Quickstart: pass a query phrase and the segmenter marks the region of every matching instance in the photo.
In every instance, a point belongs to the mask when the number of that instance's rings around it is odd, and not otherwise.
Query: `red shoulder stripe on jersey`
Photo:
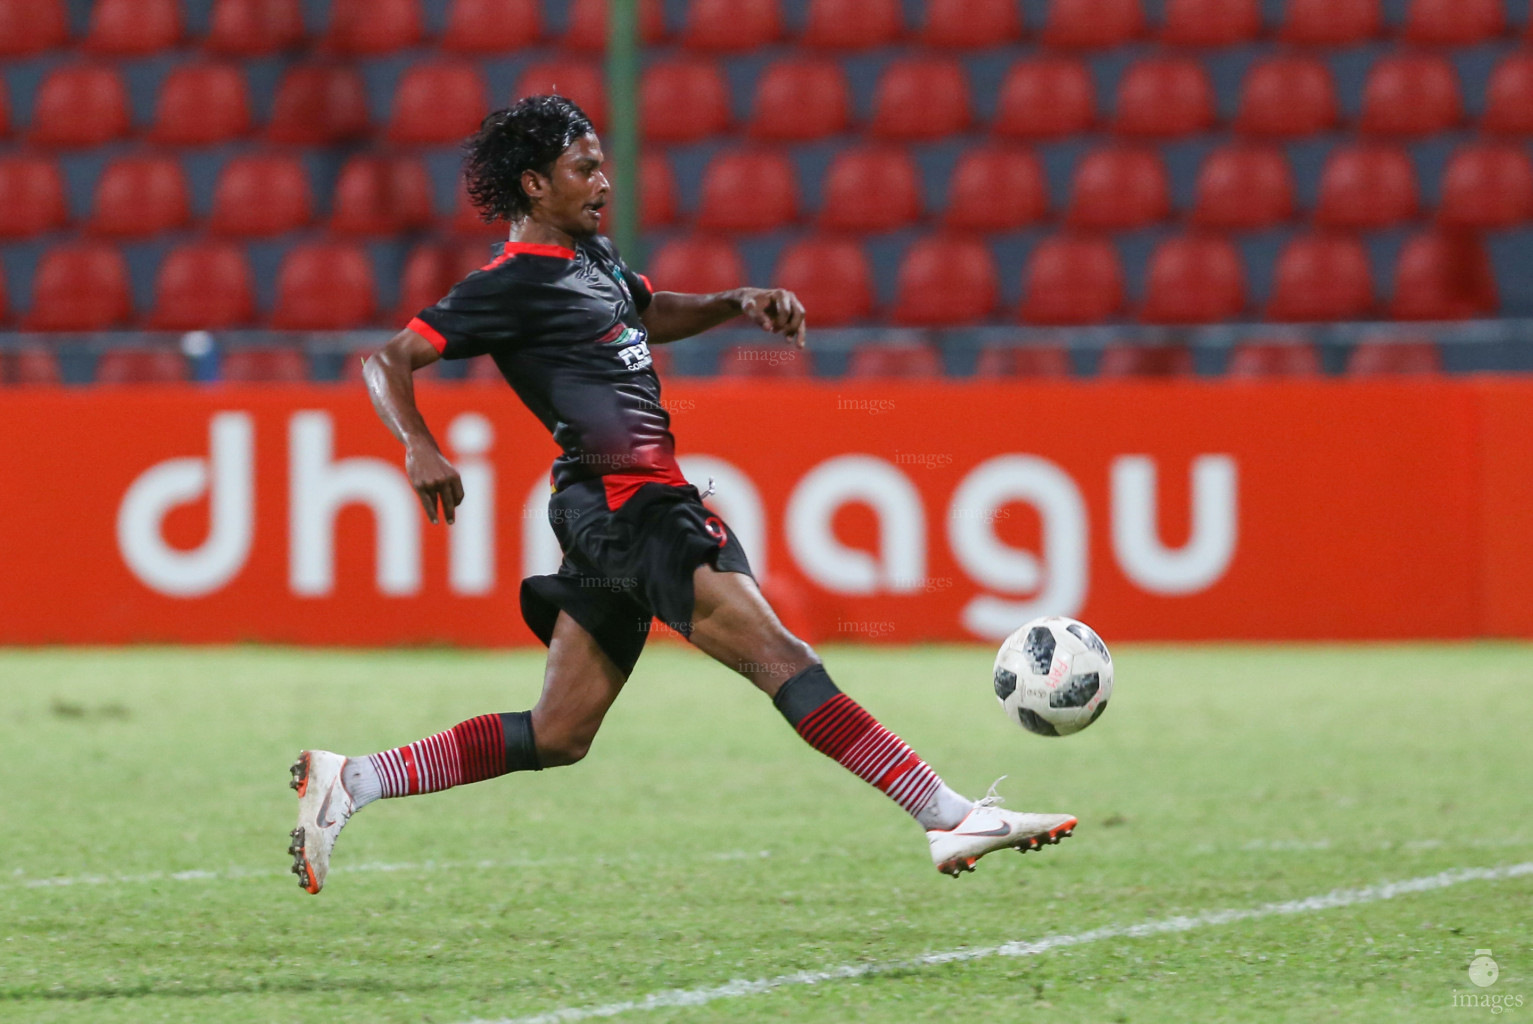
[[[479,269],[484,270],[494,269],[514,256],[524,254],[574,260],[576,255],[574,251],[561,246],[546,244],[506,243],[501,254],[497,256],[489,263]]]
[[[638,276],[644,283],[651,293],[654,294],[655,290],[652,284],[646,275],[640,274]]]
[[[447,343],[445,337],[433,327],[418,317],[414,317],[408,324],[407,328],[422,336],[432,344],[439,354],[444,352]]]

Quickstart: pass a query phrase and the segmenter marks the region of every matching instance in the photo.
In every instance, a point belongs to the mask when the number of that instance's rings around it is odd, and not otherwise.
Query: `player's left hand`
[[[800,349],[805,348],[805,309],[796,295],[791,290],[747,288],[742,290],[741,313],[768,331],[784,335],[785,339]]]

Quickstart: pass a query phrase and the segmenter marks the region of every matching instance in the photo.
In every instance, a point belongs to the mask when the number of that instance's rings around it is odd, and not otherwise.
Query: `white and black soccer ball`
[[[1007,715],[1025,730],[1044,736],[1066,736],[1084,729],[1104,713],[1113,689],[1113,666],[1110,653],[1096,632],[1082,622],[1069,618],[1054,616],[1035,619],[1012,633],[1003,643],[995,661],[993,679],[995,693]]]

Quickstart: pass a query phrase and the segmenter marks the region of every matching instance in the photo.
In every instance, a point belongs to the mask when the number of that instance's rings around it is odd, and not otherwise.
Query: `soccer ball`
[[[1088,625],[1070,618],[1053,616],[1035,619],[1012,633],[1003,643],[995,661],[993,679],[995,693],[1007,715],[1027,731],[1046,736],[1065,736],[1081,731],[1104,713],[1113,689],[1113,663],[1104,642]]]

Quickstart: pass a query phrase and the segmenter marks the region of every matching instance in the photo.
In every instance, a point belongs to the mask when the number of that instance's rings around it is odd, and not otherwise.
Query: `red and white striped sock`
[[[342,778],[359,808],[374,799],[430,793],[499,776],[516,770],[538,769],[528,713],[482,715],[462,722],[450,729],[397,748],[348,761]]]
[[[775,701],[805,741],[890,797],[928,829],[952,829],[971,809],[973,803],[955,792],[904,741],[883,726],[851,698],[835,688],[821,667],[815,666],[786,683]],[[785,696],[789,686],[795,686],[795,694]],[[809,703],[813,710],[798,714]]]

